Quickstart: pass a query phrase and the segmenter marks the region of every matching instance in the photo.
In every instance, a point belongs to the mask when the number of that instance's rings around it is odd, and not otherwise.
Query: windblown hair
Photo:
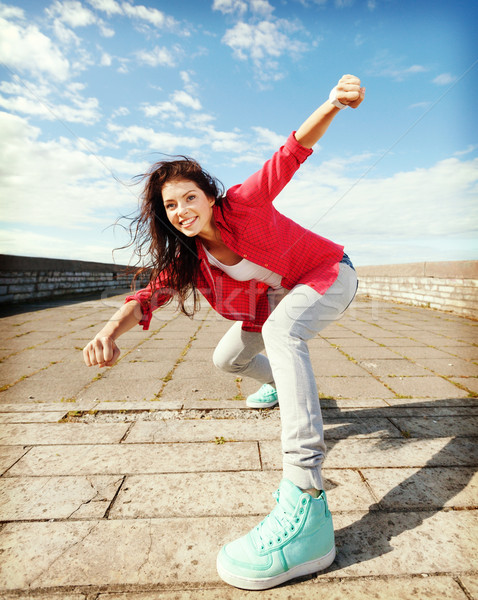
[[[166,160],[155,163],[146,174],[138,176],[139,180],[145,182],[141,200],[140,212],[133,220],[130,227],[131,244],[135,249],[135,253],[141,266],[135,275],[133,283],[146,272],[150,272],[149,280],[154,291],[154,283],[161,274],[170,289],[178,301],[179,309],[186,315],[192,317],[199,308],[199,295],[196,285],[196,278],[199,271],[199,259],[197,254],[195,237],[188,237],[178,230],[169,222],[163,202],[162,189],[166,182],[184,180],[193,181],[207,196],[215,199],[216,205],[220,206],[224,193],[224,185],[206,172],[195,160],[181,155],[171,160]],[[192,309],[188,308],[185,303],[191,294],[193,299]]]

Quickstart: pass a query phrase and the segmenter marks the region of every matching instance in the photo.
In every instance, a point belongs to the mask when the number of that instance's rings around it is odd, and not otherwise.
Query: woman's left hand
[[[356,108],[360,105],[364,98],[365,92],[365,88],[361,86],[361,82],[359,78],[352,75],[344,75],[339,81],[336,87],[337,99],[343,104],[347,105],[352,108]]]

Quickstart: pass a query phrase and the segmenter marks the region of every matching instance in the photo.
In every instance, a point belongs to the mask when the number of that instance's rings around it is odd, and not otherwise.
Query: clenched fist
[[[361,82],[359,78],[352,75],[344,75],[339,81],[336,87],[336,97],[339,102],[352,108],[356,108],[360,105],[364,98],[365,92],[365,88],[361,86]]]
[[[120,351],[114,340],[111,337],[105,336],[96,337],[86,345],[83,351],[84,360],[87,366],[92,366],[97,365],[100,367],[105,367],[112,366],[116,361],[120,355]]]

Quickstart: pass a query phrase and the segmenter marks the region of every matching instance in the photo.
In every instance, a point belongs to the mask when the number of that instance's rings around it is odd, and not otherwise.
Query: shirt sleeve
[[[252,175],[241,184],[233,187],[228,192],[228,194],[233,194],[236,199],[248,205],[259,205],[263,203],[272,202],[279,193],[291,179],[300,166],[314,151],[304,147],[295,139],[295,130],[288,138],[283,146],[264,164],[262,168]]]
[[[138,324],[143,326],[143,330],[148,330],[151,322],[153,311],[162,306],[171,300],[173,293],[171,289],[166,284],[165,277],[161,277],[156,280],[153,287],[151,283],[145,288],[139,290],[132,295],[126,297],[124,302],[136,301],[141,305],[142,317]]]

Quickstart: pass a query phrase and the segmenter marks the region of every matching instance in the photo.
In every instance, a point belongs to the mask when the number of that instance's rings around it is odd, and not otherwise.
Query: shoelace
[[[258,548],[263,549],[272,543],[281,541],[283,537],[287,537],[289,534],[287,530],[294,531],[294,528],[292,515],[288,514],[279,503],[279,492],[277,491],[272,494],[278,503],[273,510],[253,531],[253,540]]]

